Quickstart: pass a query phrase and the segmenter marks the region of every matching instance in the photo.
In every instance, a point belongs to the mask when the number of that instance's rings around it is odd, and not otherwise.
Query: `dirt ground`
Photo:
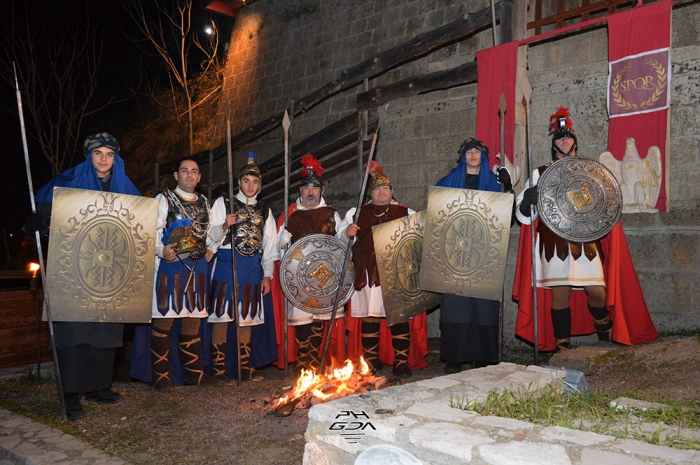
[[[121,403],[113,405],[84,404],[87,414],[86,419],[62,424],[64,430],[91,443],[100,449],[135,464],[255,464],[300,465],[302,461],[308,410],[299,410],[287,417],[268,415],[269,401],[290,387],[293,380],[284,376],[284,371],[272,367],[264,370],[267,380],[255,383],[247,382],[238,387],[235,380],[227,384],[208,388],[180,387],[167,394],[157,393],[145,384],[128,380],[123,373],[113,387],[125,397]],[[636,393],[636,397],[647,400],[671,398],[687,402],[700,400],[697,382],[700,377],[700,341],[698,337],[685,337],[631,347],[622,347],[595,364],[596,372],[586,378],[593,392],[609,391],[621,395]],[[15,400],[23,409],[22,413],[29,416],[37,409],[59,416],[54,383],[46,382],[19,394]],[[407,382],[444,375],[443,366],[435,352],[429,355],[430,367],[416,372]],[[531,364],[532,353],[506,353],[503,360],[521,364]],[[385,367],[378,375],[390,376],[390,368]],[[547,354],[543,354],[539,364],[546,364]],[[2,396],[11,396],[4,386]]]

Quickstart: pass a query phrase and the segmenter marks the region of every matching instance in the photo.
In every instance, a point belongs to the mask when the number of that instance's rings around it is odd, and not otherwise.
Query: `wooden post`
[[[159,166],[160,164],[156,162],[154,165],[154,181],[155,191],[157,192],[159,189]]]
[[[516,196],[522,191],[525,181],[532,174],[527,171],[526,119],[526,109],[523,88],[528,87],[527,78],[527,70],[528,49],[527,45],[518,47],[518,60],[516,76],[516,89],[515,102],[508,102],[514,106],[515,115],[514,141],[513,162],[516,167],[519,166],[521,175],[519,182],[513,181],[513,188]],[[527,33],[527,0],[513,0],[514,4],[512,19],[512,31],[513,35],[512,40],[519,40],[525,38]]]
[[[213,150],[209,149],[209,159],[208,188],[208,193],[207,197],[211,205],[212,201],[212,195],[213,173]]]

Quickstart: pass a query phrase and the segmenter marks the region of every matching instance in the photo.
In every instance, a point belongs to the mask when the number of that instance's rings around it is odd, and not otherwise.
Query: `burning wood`
[[[350,360],[346,361],[344,366],[332,369],[329,374],[319,374],[312,370],[302,370],[295,387],[277,400],[273,405],[271,413],[277,416],[287,416],[297,409],[303,409],[325,401],[344,397],[349,395],[366,392],[378,389],[387,383],[386,377],[373,377],[365,360],[361,358],[359,364],[355,365]]]

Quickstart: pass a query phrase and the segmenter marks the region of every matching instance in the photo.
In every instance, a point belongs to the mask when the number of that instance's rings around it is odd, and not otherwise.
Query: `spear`
[[[36,215],[36,209],[28,150],[21,94],[19,87],[15,64],[13,61],[13,66],[16,89],[16,95],[20,124],[23,146],[24,156],[32,213]],[[55,370],[58,394],[62,417],[64,421],[67,419],[65,406],[56,345],[55,340],[52,315],[49,303],[49,296],[45,288],[44,293],[44,308],[47,318]],[[41,241],[39,231],[34,231],[41,274],[42,282],[46,284],[46,278]]]
[[[494,46],[498,46],[499,44],[498,43],[496,27],[496,20],[495,7],[494,0],[490,1],[492,20],[492,30]]]
[[[231,304],[233,306],[235,315],[236,334],[237,372],[237,386],[240,388],[242,372],[241,368],[240,341],[241,336],[240,323],[240,318],[238,308],[238,287],[235,250],[236,246],[236,242],[235,225],[230,225],[229,230],[231,241],[232,275]],[[231,112],[229,102],[227,102],[226,119],[227,167],[228,165],[229,203],[229,213],[235,213],[234,204],[235,201],[233,193],[233,163],[231,133]]]
[[[535,206],[531,204],[530,209],[531,251],[532,261],[531,265],[532,269],[533,314],[534,336],[534,365],[538,365],[538,353],[539,349],[538,344],[539,337],[538,332],[538,307],[536,277],[536,255],[535,232]],[[531,123],[530,112],[530,104],[531,88],[528,81],[525,80],[523,91],[526,107],[526,129],[527,151],[527,166],[528,172],[532,177],[531,156],[532,158],[531,146],[530,127]]]
[[[282,123],[284,131],[284,162],[285,166],[284,177],[284,228],[287,229],[289,217],[288,213],[289,203],[289,188],[290,166],[290,133],[291,121],[288,110],[285,110],[283,121]],[[288,316],[289,302],[285,297],[284,302],[284,342],[283,340],[285,378],[288,374]],[[293,107],[293,100],[288,104]]]
[[[349,237],[344,261],[338,283],[338,288],[334,301],[327,333],[325,335],[319,369],[324,369],[330,338],[334,322],[336,317],[338,305],[342,292],[342,287],[351,253],[351,250],[355,237]],[[364,174],[363,181],[358,197],[358,204],[353,219],[353,223],[357,223],[360,212],[369,174],[370,168],[374,153],[378,136],[380,125],[380,118],[378,118],[377,127],[373,136],[372,141]]]
[[[499,104],[500,134],[500,151],[501,159],[505,161],[505,120],[504,118],[507,105],[505,97],[503,93],[501,93]],[[505,281],[502,287],[502,297],[499,304],[499,318],[498,329],[499,333],[498,338],[498,362],[502,362],[503,344],[503,316],[504,310],[505,288]]]

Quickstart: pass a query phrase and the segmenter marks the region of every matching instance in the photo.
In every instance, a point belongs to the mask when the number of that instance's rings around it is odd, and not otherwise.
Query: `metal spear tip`
[[[289,128],[291,124],[291,121],[287,110],[285,110],[283,119],[282,124],[285,131],[287,131]]]

